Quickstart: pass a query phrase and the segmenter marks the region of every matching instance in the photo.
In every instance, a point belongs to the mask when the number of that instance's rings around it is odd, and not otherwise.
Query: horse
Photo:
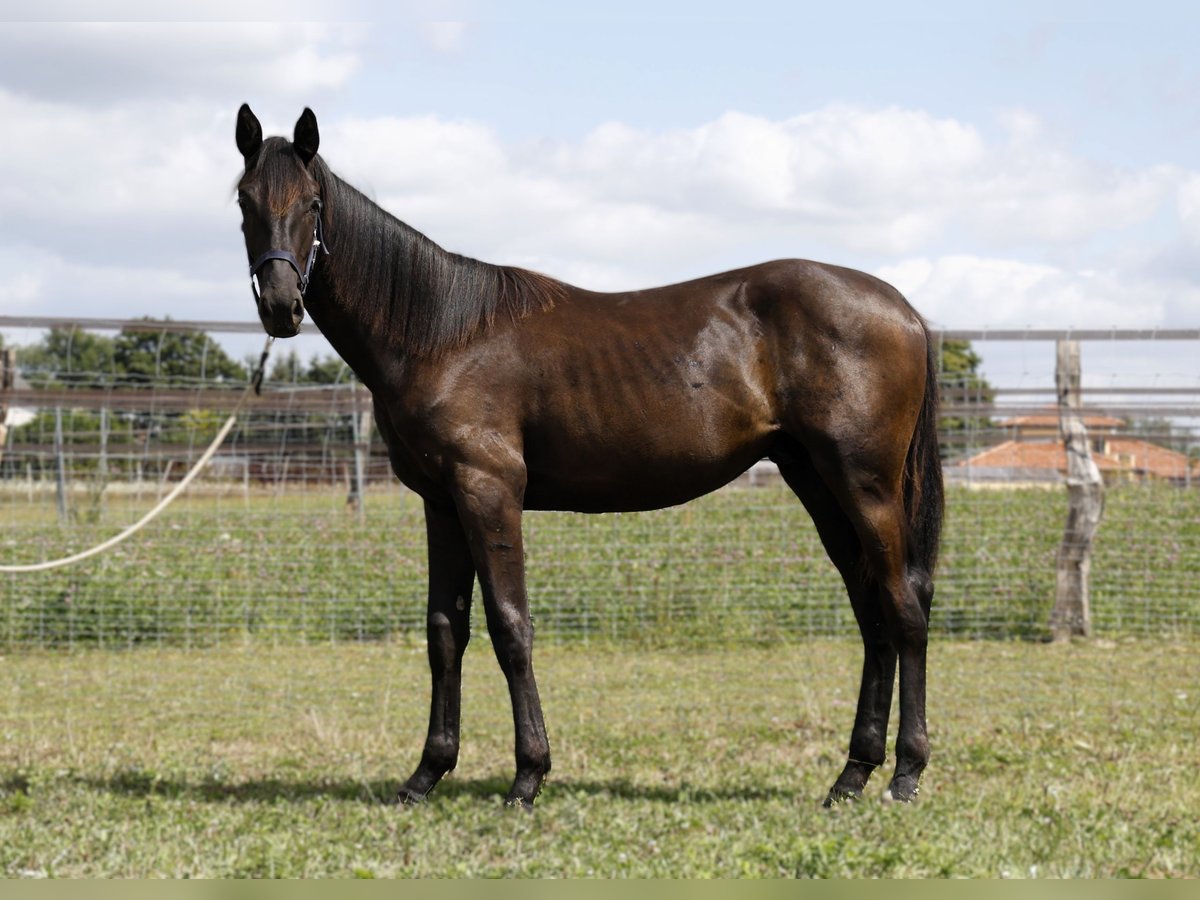
[[[678,505],[725,486],[761,458],[770,459],[809,513],[850,598],[864,647],[859,697],[845,765],[824,800],[826,806],[861,797],[871,772],[885,763],[887,726],[898,667],[899,715],[894,772],[884,798],[912,801],[929,758],[925,703],[928,626],[943,509],[935,349],[925,322],[894,287],[863,272],[807,260],[776,260],[664,287],[613,293],[592,292],[523,268],[495,265],[447,251],[334,174],[319,154],[318,119],[305,107],[291,138],[267,136],[248,104],[236,114],[236,144],[245,164],[236,191],[258,315],[268,335],[295,336],[306,312],[371,393],[376,421],[397,478],[423,499],[428,547],[427,645],[432,684],[427,736],[417,768],[398,791],[399,803],[419,803],[457,763],[460,743],[461,670],[476,579],[493,648],[509,689],[514,725],[516,773],[505,803],[531,808],[551,768],[551,753],[534,671],[522,531],[523,511],[627,512]]]

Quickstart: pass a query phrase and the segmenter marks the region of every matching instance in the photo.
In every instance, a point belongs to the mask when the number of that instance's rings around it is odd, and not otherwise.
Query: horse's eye
[[[322,202],[320,198],[314,198],[310,206],[310,212],[317,214],[321,213],[322,206]]]

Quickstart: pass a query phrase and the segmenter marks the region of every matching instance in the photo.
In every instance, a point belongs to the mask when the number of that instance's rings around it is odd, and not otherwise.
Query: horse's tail
[[[904,503],[908,524],[908,561],[910,576],[919,587],[917,593],[932,597],[932,578],[937,561],[944,508],[943,480],[937,432],[939,402],[938,363],[933,340],[925,328],[927,351],[924,397],[905,462]]]

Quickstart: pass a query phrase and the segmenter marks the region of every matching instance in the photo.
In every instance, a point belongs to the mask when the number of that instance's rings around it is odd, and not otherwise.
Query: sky
[[[18,20],[35,5],[0,2],[0,314],[256,321],[233,189],[242,164],[232,136],[238,105],[249,101],[269,134],[288,134],[305,105],[318,115],[322,155],[336,172],[445,248],[493,262],[525,265],[591,289],[614,290],[668,283],[778,257],[807,257],[866,270],[895,284],[939,328],[1200,328],[1200,6],[1162,3],[843,3],[815,12],[806,3],[604,3],[603,14],[575,14],[563,3],[337,3],[310,3],[207,3],[208,22],[168,21],[171,3],[37,3],[38,22]],[[1164,357],[1153,348],[1129,351],[1188,383],[1200,382],[1193,347]],[[330,352],[316,336],[300,340],[305,353]]]

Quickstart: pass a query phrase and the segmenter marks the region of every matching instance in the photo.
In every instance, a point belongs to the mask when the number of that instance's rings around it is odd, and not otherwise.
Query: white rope
[[[0,565],[0,573],[29,573],[49,570],[82,561],[98,554],[120,543],[140,530],[160,514],[191,482],[212,457],[236,422],[236,415],[231,415],[226,421],[214,440],[189,473],[153,508],[137,522],[111,538],[87,550],[63,558],[35,564],[19,565]]]
[[[14,565],[0,564],[0,573],[28,573],[45,571],[77,563],[103,552],[120,543],[139,531],[160,514],[178,495],[182,493],[212,458],[236,422],[238,413],[251,391],[255,389],[262,374],[271,340],[269,339],[263,353],[258,371],[226,421],[212,442],[185,477],[157,504],[138,521],[107,540],[84,551],[62,558],[34,564]]]

